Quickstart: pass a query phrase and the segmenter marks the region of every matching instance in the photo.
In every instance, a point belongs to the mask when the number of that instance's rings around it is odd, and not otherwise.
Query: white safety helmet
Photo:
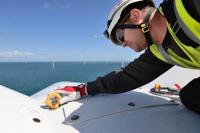
[[[148,2],[150,6],[155,7],[155,5],[153,1],[154,0],[122,0],[114,6],[110,13],[108,17],[107,25],[107,29],[105,30],[104,35],[109,39],[115,44],[120,45],[121,42],[118,42],[115,37],[115,34],[117,33],[113,33],[120,22],[121,21],[126,17],[126,14],[122,14],[123,12],[126,8],[127,7],[131,4],[135,4],[134,3],[145,1],[143,2]],[[123,28],[121,29],[126,28],[137,28],[142,25],[137,26],[135,25],[131,27],[130,24],[128,27],[127,26],[125,27],[121,27]],[[145,27],[146,29],[146,24]],[[152,11],[151,12],[152,14]]]

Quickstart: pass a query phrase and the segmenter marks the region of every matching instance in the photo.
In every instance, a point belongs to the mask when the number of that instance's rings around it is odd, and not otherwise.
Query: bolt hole
[[[41,121],[41,120],[37,118],[33,118],[33,121],[37,123],[40,123]]]
[[[131,102],[127,104],[132,107],[135,106],[135,103]]]
[[[79,116],[77,115],[73,115],[71,118],[71,120],[78,120],[79,118]]]

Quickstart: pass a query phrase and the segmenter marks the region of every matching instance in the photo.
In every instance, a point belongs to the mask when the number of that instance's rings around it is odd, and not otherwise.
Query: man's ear
[[[141,11],[138,9],[131,9],[130,13],[130,17],[131,21],[133,21],[135,23],[141,23]]]

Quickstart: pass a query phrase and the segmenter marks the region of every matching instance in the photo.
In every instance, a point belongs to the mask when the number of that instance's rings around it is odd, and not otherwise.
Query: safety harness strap
[[[149,8],[147,12],[147,15],[145,16],[144,23],[141,24],[140,27],[141,25],[141,30],[142,30],[145,36],[149,46],[153,44],[153,41],[150,34],[149,30],[149,26],[148,25],[149,19],[151,15],[155,9],[153,8]]]

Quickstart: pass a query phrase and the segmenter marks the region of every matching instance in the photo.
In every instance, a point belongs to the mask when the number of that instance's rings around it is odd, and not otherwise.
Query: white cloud
[[[12,51],[0,52],[0,58],[15,58],[30,57],[37,56],[37,54],[32,52],[24,52],[16,50]]]

